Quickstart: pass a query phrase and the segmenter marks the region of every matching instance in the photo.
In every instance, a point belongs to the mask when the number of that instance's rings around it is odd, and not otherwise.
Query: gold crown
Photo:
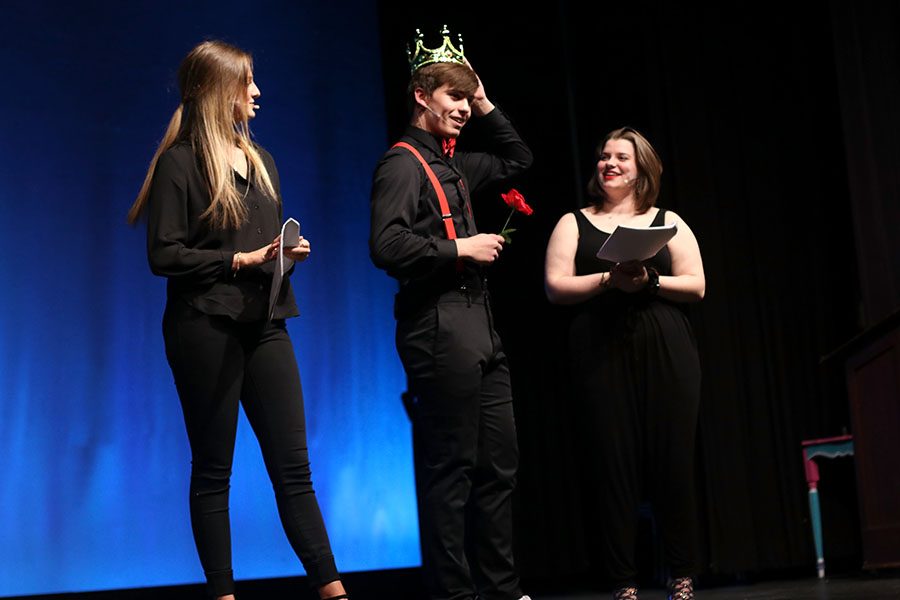
[[[416,28],[415,49],[411,51],[407,44],[407,51],[411,74],[425,65],[436,63],[450,63],[465,64],[462,35],[457,34],[459,45],[457,50],[450,38],[449,28],[444,24],[442,31],[443,41],[440,47],[433,49],[425,48],[424,43],[424,37],[420,30]]]

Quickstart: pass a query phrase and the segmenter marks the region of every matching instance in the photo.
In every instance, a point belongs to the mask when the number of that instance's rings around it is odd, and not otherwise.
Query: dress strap
[[[585,233],[585,227],[593,227],[591,223],[580,209],[576,209],[573,213],[575,216],[579,234],[579,236],[583,236]]]
[[[656,216],[650,226],[661,226],[665,225],[665,217],[667,210],[659,208]]]

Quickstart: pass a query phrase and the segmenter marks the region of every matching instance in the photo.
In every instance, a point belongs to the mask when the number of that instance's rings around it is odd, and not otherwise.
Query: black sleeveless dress
[[[697,523],[694,496],[694,445],[700,390],[700,367],[694,338],[688,319],[677,304],[644,292],[630,293],[610,289],[576,307],[568,337],[578,407],[590,432],[590,463],[594,465],[598,486],[599,517],[604,528],[604,548],[610,577],[617,586],[635,584],[634,544],[637,532],[637,510],[642,499],[650,499],[662,533],[667,562],[673,578],[693,575],[697,566],[696,533]],[[610,234],[596,228],[580,210],[574,212],[580,233],[575,260],[576,276],[611,270],[613,263],[596,259],[596,253]],[[671,275],[671,256],[666,246],[656,255],[643,263],[664,275]],[[660,209],[652,224],[664,225],[665,211]]]

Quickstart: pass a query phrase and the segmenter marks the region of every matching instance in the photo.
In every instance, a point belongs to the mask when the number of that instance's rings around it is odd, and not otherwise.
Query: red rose
[[[527,203],[523,195],[517,189],[511,189],[505,194],[500,195],[507,205],[520,212],[526,215],[531,215],[534,211]]]
[[[527,203],[523,195],[517,189],[511,189],[505,194],[501,194],[502,199],[512,209],[509,214],[500,233],[507,244],[512,243],[511,235],[515,230],[508,227],[511,218],[516,211],[523,213],[527,216],[533,214],[533,209]]]

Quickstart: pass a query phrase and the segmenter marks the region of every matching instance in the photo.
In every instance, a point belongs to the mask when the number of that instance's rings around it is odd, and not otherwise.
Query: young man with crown
[[[525,600],[513,562],[511,498],[515,484],[518,455],[508,361],[493,325],[485,268],[496,260],[504,245],[501,235],[476,231],[470,202],[471,194],[486,184],[518,174],[531,165],[532,155],[505,115],[488,100],[483,86],[463,55],[461,39],[457,50],[444,26],[442,47],[425,49],[420,31],[410,56],[411,78],[408,90],[412,111],[410,125],[399,142],[380,160],[373,179],[370,249],[373,262],[399,281],[400,289],[396,298],[397,348],[409,381],[423,573],[432,600]],[[455,152],[456,139],[470,119],[478,120],[481,128],[490,134],[492,147],[486,152]]]

